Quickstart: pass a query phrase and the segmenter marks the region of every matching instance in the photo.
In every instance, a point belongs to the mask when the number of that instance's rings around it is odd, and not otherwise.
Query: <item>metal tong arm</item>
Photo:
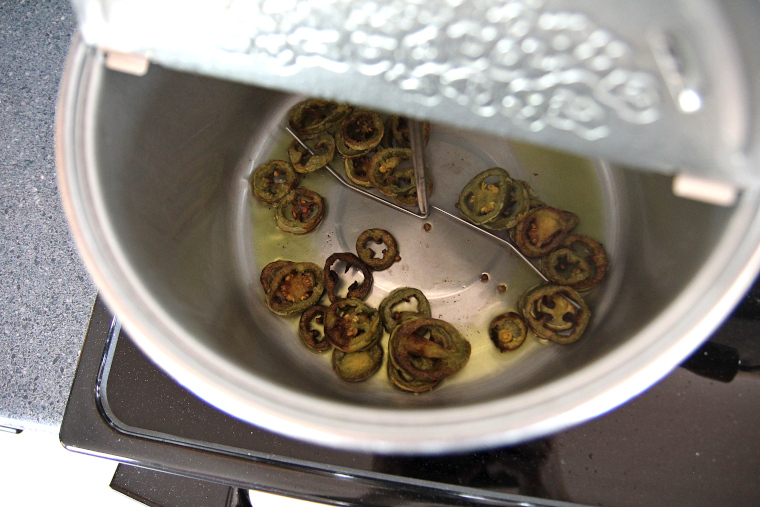
[[[428,189],[424,156],[423,123],[409,118],[408,122],[411,148],[412,150],[412,158],[414,169],[416,189],[419,212],[422,214],[428,214],[428,198],[427,193]]]

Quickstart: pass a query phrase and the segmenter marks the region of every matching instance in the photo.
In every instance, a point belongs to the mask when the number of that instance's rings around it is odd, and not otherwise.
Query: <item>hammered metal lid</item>
[[[411,0],[385,1],[361,0],[73,0],[86,43],[111,52],[135,54],[165,66],[288,91],[339,100],[511,137],[650,170],[684,176],[694,189],[705,182],[707,195],[720,188],[731,190],[760,183],[758,135],[752,128],[759,109],[760,75],[756,57],[760,49],[760,4],[754,1],[652,0],[593,2],[582,0]]]

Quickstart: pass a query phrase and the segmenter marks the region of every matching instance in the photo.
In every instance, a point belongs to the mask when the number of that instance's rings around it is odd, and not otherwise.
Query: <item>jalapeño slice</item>
[[[344,158],[344,166],[346,174],[350,181],[361,186],[370,188],[372,185],[368,178],[368,174],[371,166],[371,160],[375,153],[374,150],[354,158]]]
[[[562,247],[552,252],[542,260],[542,271],[550,281],[563,285],[574,286],[590,278],[593,270],[593,268],[583,256],[579,255],[571,248]]]
[[[519,304],[520,312],[533,332],[540,337],[554,341],[561,344],[568,344],[576,341],[581,337],[589,322],[591,314],[589,309],[582,297],[570,287],[549,283],[540,285],[526,292],[521,298]]]
[[[296,104],[291,110],[289,116],[289,126],[298,133],[303,135],[310,136],[323,132],[333,127],[343,120],[350,111],[350,107],[345,104],[341,104],[322,99],[309,99]]]
[[[523,318],[518,314],[514,312],[508,312],[508,313],[500,315],[493,319],[489,327],[489,334],[491,339],[500,352],[513,351],[520,347],[524,342],[527,336],[527,326]]]
[[[393,177],[395,184],[400,190],[392,195],[393,199],[400,204],[410,206],[414,206],[418,204],[416,183],[414,172],[414,168],[403,168],[395,172]],[[433,184],[428,172],[427,179],[427,192],[429,196],[432,192]]]
[[[371,148],[367,149],[357,150],[351,148],[346,144],[341,132],[341,129],[337,129],[335,132],[334,137],[337,151],[343,156],[348,159],[353,158],[359,157],[368,153],[373,149]]]
[[[389,117],[393,137],[400,146],[406,148],[411,148],[411,144],[408,120],[405,116],[393,116]],[[423,124],[423,144],[427,143],[430,137],[431,125],[427,120]]]
[[[283,260],[279,260],[270,263],[265,266],[262,270],[260,276],[260,282],[264,290],[265,294],[269,294],[271,287],[271,283],[273,279],[276,274],[281,268],[293,263],[291,261]]]
[[[403,322],[395,328],[392,334],[392,346],[389,352],[400,369],[416,379],[423,380],[440,380],[456,373],[468,362],[471,351],[470,343],[450,324],[441,320],[429,318],[417,318]],[[431,366],[422,368],[419,364],[415,364],[414,358],[423,358],[431,360]]]
[[[528,191],[520,180],[509,179],[509,188],[506,201],[498,216],[493,220],[485,224],[484,227],[494,230],[504,230],[514,228],[519,221],[523,219],[530,209],[530,199]]]
[[[321,221],[324,215],[324,202],[322,197],[314,191],[301,187],[288,193],[278,204],[275,216],[277,225],[282,230],[294,234],[304,234],[309,232],[315,228]]]
[[[392,353],[388,355],[387,367],[388,377],[395,386],[404,391],[417,393],[429,391],[439,384],[439,380],[432,381],[416,379],[400,369],[393,359]],[[389,340],[389,351],[393,343]]]
[[[317,303],[324,292],[324,274],[321,268],[315,264],[308,262],[298,263],[294,262],[279,269],[274,276],[271,282],[267,302],[270,309],[280,315],[287,315],[303,311]]]
[[[396,240],[388,231],[382,229],[374,228],[363,231],[356,240],[356,248],[358,256],[367,266],[376,271],[385,270],[393,264],[399,252]],[[381,257],[375,257],[375,252],[368,246],[370,242],[380,245],[385,245]]]
[[[368,348],[378,342],[382,336],[382,328],[378,311],[370,307],[359,299],[354,298],[340,299],[329,306],[325,313],[324,322],[325,335],[333,346],[345,352],[354,352]]]
[[[307,150],[296,140],[294,140],[288,150],[289,157],[295,171],[302,174],[313,172],[323,167],[333,159],[335,152],[335,142],[332,136],[327,133],[321,133],[312,147],[313,155]]]
[[[269,203],[274,203],[281,199],[297,184],[299,177],[290,163],[283,160],[272,160],[256,168],[253,175],[253,191],[255,196],[262,201]]]
[[[530,210],[514,229],[511,235],[519,249],[528,257],[540,257],[548,254],[559,247],[569,232],[577,223],[577,216],[571,212],[545,206]]]
[[[562,243],[562,247],[549,254],[543,261],[543,271],[549,279],[557,283],[570,286],[578,291],[588,290],[601,282],[607,272],[608,266],[607,256],[602,245],[591,237],[580,234],[569,234]]]
[[[426,297],[419,289],[406,287],[401,287],[392,291],[379,305],[379,310],[383,324],[387,332],[390,333],[403,321],[410,318],[426,317],[431,318],[431,307]],[[417,306],[413,309],[402,310],[397,307],[410,303],[414,299]]]
[[[399,167],[392,172],[392,176],[390,180],[392,183],[392,196],[397,199],[412,194],[416,197],[416,181],[413,167]]]
[[[380,142],[384,133],[384,126],[378,114],[374,112],[366,110],[357,110],[346,117],[343,121],[340,128],[341,135],[346,146],[353,150],[370,150],[375,148]]]
[[[342,351],[337,348],[333,350],[332,359],[332,363],[333,369],[340,378],[349,382],[357,382],[362,381],[368,378],[377,371],[382,363],[383,355],[383,350],[380,344],[376,344],[367,349],[348,353]]]
[[[356,281],[349,286],[346,298],[352,298],[365,299],[371,290],[373,282],[373,276],[369,267],[360,259],[355,255],[349,252],[332,254],[326,261],[324,269],[324,273],[325,279],[324,283],[330,302],[334,303],[342,298],[336,292],[338,288],[337,286],[340,278],[337,272],[332,269],[333,264],[341,261],[346,263],[345,274],[353,267],[358,269],[362,273],[363,279],[361,285]]]
[[[380,149],[372,158],[368,175],[369,181],[385,195],[391,195],[402,194],[413,189],[415,184],[413,168],[401,166],[403,162],[411,160],[412,154],[411,149],[401,148]]]
[[[303,312],[299,321],[299,329],[298,333],[300,338],[305,345],[311,349],[321,352],[328,351],[331,347],[330,341],[326,339],[325,335],[312,327],[312,323],[324,324],[324,315],[327,308],[321,305],[314,305]]]
[[[477,225],[482,225],[497,219],[505,205],[510,189],[510,183],[511,179],[507,171],[499,167],[494,167],[478,174],[469,181],[460,194],[458,204],[460,212],[469,220]]]

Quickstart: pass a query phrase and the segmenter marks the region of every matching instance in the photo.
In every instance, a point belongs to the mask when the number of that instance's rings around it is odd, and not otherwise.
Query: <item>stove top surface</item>
[[[760,403],[760,373],[742,371],[727,383],[703,377],[681,367],[640,396],[592,421],[560,433],[519,445],[472,453],[429,457],[384,456],[348,452],[307,444],[260,429],[229,416],[195,397],[154,366],[119,328],[101,301],[97,300],[61,430],[61,441],[69,449],[116,459],[123,462],[237,486],[263,490],[309,500],[344,505],[544,505],[581,504],[604,505],[755,505],[760,495],[760,426],[755,423]],[[760,355],[760,289],[755,288],[709,342],[739,350],[744,366]]]

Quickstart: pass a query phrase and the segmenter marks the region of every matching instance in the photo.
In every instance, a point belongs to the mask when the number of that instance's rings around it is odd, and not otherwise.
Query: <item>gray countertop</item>
[[[0,1],[0,155],[0,316],[2,323],[0,345],[0,425],[57,432],[60,424],[93,304],[96,291],[76,251],[61,204],[57,189],[54,144],[54,119],[57,90],[75,21],[68,0],[57,0],[48,2],[20,1]]]

